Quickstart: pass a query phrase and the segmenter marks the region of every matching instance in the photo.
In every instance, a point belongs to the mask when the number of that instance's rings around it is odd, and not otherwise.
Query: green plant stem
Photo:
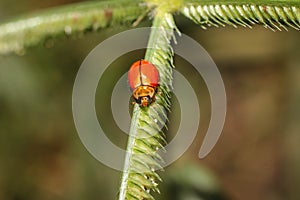
[[[256,0],[249,1],[241,0],[225,0],[221,1],[213,0],[185,0],[181,9],[181,12],[186,16],[205,29],[210,26],[219,27],[223,27],[226,25],[230,25],[236,28],[238,25],[251,28],[255,24],[260,24],[274,31],[277,30],[287,30],[288,27],[300,30],[300,0],[260,0],[262,1]]]
[[[184,3],[195,3],[199,4],[204,5],[229,4],[235,5],[252,4],[261,5],[280,6],[299,6],[300,4],[300,0],[184,0]]]
[[[160,77],[160,85],[159,87],[160,93],[156,94],[156,100],[149,107],[143,108],[136,104],[134,107],[126,153],[127,152],[124,165],[119,196],[119,200],[132,199],[153,199],[151,191],[159,192],[158,187],[158,183],[161,179],[154,170],[161,169],[160,165],[162,160],[157,151],[165,144],[164,134],[163,134],[159,125],[163,125],[167,119],[166,113],[170,105],[170,94],[169,94],[172,82],[173,53],[171,48],[170,41],[174,36],[175,23],[171,14],[163,12],[155,16],[145,55],[145,59],[153,63],[159,71]]]
[[[0,25],[0,54],[5,54],[13,52],[21,54],[24,53],[25,49],[45,42],[49,39],[61,36],[65,37],[74,36],[90,31],[94,31],[99,29],[117,25],[131,24],[140,16],[145,12],[145,8],[140,6],[141,1],[127,0],[113,0],[115,1],[89,2],[79,3],[51,9],[20,17]]]
[[[94,1],[68,5],[63,7],[55,8],[20,17],[4,23],[0,24],[0,55],[14,52],[19,54],[23,54],[27,48],[42,44],[47,44],[48,39],[60,37],[71,37],[82,34],[89,31],[93,31],[104,28],[116,25],[131,24],[141,16],[145,15],[149,8],[141,6],[142,0],[113,0],[101,2]],[[251,27],[253,23],[262,24],[266,27],[276,30],[286,29],[285,26],[300,29],[300,0],[253,0],[249,1],[243,0],[184,0],[182,8],[175,8],[181,10],[183,14],[200,24],[204,28],[207,26],[223,26],[227,24],[234,26],[239,25]],[[190,6],[207,6],[202,13],[198,21],[199,14],[194,13],[194,9],[189,11]],[[224,5],[223,11],[219,12],[219,8],[213,6]],[[249,5],[255,5],[251,9]],[[247,7],[243,10],[243,6]]]
[[[130,168],[130,160],[133,155],[133,147],[135,144],[135,140],[137,132],[137,122],[140,115],[140,109],[138,105],[136,104],[133,109],[133,113],[131,121],[131,125],[129,135],[127,144],[127,148],[126,155],[124,163],[123,173],[121,181],[120,191],[119,196],[119,200],[127,199],[126,198],[126,193],[128,185]]]

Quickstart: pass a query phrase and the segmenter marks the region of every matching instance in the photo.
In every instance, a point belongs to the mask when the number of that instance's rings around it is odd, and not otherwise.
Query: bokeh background
[[[209,53],[217,65],[223,77],[227,93],[228,109],[224,130],[219,141],[211,153],[204,159],[200,160],[197,155],[207,129],[210,117],[210,102],[206,86],[200,76],[195,74],[191,67],[179,57],[175,57],[175,66],[192,84],[200,100],[201,118],[198,136],[186,153],[162,173],[164,181],[160,186],[162,195],[158,199],[190,200],[199,199],[266,200],[291,200],[300,199],[300,103],[300,33],[294,30],[273,32],[258,25],[250,29],[240,27],[236,29],[230,27],[202,29],[182,16],[177,16],[176,21],[180,30],[198,41]],[[76,74],[83,60],[94,47],[105,39],[128,28],[127,26],[111,28],[72,39],[61,39],[31,49],[22,56],[12,55],[0,56],[0,200],[36,200],[117,199],[121,173],[105,166],[92,157],[82,144],[75,129],[71,106],[72,89]],[[111,91],[115,83],[128,69],[132,62],[143,57],[143,51],[136,51],[123,56],[110,66],[102,82],[105,87],[97,92],[96,106],[100,123],[108,130],[108,137],[123,148],[126,144],[126,136],[116,125],[111,115],[110,106]],[[74,2],[69,0],[36,1],[0,0],[0,22],[18,15],[46,8]],[[180,109],[174,97],[176,105],[170,116],[168,137],[172,137],[177,132]],[[148,21],[139,26],[150,26],[152,22]]]

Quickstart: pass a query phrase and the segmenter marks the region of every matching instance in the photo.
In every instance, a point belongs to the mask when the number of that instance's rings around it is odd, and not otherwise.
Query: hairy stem
[[[57,37],[67,37],[82,34],[89,31],[95,31],[102,28],[113,26],[133,23],[137,18],[145,12],[143,7],[140,6],[141,1],[127,0],[122,0],[120,1],[85,2],[83,3],[72,4],[62,7],[54,8],[18,18],[0,25],[0,54],[5,54],[13,52],[23,54],[26,48],[45,43],[49,39]]]
[[[154,170],[161,169],[162,160],[157,150],[162,149],[165,142],[164,135],[161,130],[165,125],[165,121],[167,120],[167,111],[170,105],[170,96],[169,92],[172,87],[172,80],[173,54],[170,42],[174,35],[175,24],[173,20],[173,16],[169,13],[160,13],[162,14],[157,14],[154,20],[146,52],[145,59],[153,63],[158,68],[160,76],[160,83],[159,92],[156,96],[156,100],[149,107],[143,108],[136,104],[134,108],[129,136],[127,148],[127,154],[125,160],[123,173],[121,181],[119,200],[130,199],[154,199],[151,193],[151,191],[159,192],[158,183],[161,179]]]
[[[290,27],[300,31],[300,0],[270,0],[266,1],[264,0],[260,1],[256,0],[249,1],[241,0],[243,1],[231,0],[224,1],[210,0],[212,1],[204,0],[185,0],[184,5],[181,9],[181,12],[186,16],[205,29],[210,26],[219,27],[223,27],[226,25],[230,25],[236,28],[238,25],[251,28],[254,24],[262,24],[263,26],[272,30],[286,30]]]
[[[288,6],[299,5],[300,1],[300,0],[184,0],[184,3],[195,3],[205,5],[212,4],[230,4],[235,5],[244,4],[248,4],[265,5],[284,6]]]

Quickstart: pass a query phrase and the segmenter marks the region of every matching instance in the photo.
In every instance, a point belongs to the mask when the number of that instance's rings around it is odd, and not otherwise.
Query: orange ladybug
[[[157,69],[153,64],[148,61],[144,60],[140,60],[134,63],[133,63],[129,70],[128,75],[128,81],[132,94],[133,97],[138,104],[143,107],[146,107],[152,103],[155,99],[155,95],[157,91],[157,87],[159,86],[159,73]]]

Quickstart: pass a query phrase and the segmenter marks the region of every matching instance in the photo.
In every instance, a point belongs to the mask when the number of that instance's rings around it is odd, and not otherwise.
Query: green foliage
[[[203,29],[209,26],[222,26],[229,24],[235,27],[238,25],[249,27],[255,24],[262,24],[266,27],[276,30],[286,29],[286,27],[291,27],[296,29],[300,29],[300,0],[279,0],[262,1],[254,0],[250,1],[228,0],[200,0],[172,0],[166,1],[150,0],[143,4],[141,0],[122,0],[114,1],[87,2],[64,6],[65,7],[55,8],[20,17],[4,23],[0,25],[0,54],[16,53],[20,54],[24,54],[25,50],[31,47],[42,44],[47,46],[52,38],[65,37],[72,37],[84,34],[84,33],[118,25],[125,25],[130,26],[132,23],[140,21],[150,9],[159,8],[160,13],[175,13],[179,11],[192,20],[200,24]]]
[[[235,27],[238,25],[251,28],[255,24],[263,24],[265,28],[269,28],[274,31],[283,29],[287,30],[287,27],[291,27],[298,30],[300,29],[300,10],[299,6],[290,6],[271,5],[247,3],[238,3],[230,4],[232,3],[209,4],[209,2],[206,4],[200,3],[188,3],[182,8],[181,12],[187,17],[191,19],[198,24],[204,29],[208,26],[214,26],[216,27],[228,25]]]

